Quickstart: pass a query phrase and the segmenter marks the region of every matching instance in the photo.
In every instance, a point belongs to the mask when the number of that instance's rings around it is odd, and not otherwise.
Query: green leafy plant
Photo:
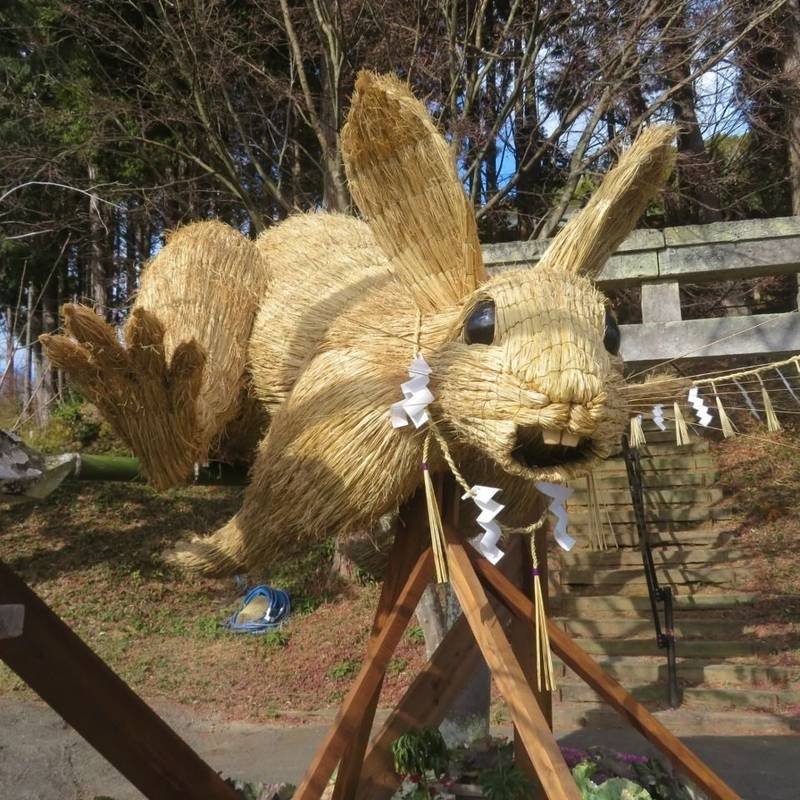
[[[262,647],[269,650],[274,649],[279,649],[288,646],[291,638],[291,634],[281,629],[274,629],[263,634],[261,638]]]
[[[416,625],[409,628],[406,634],[406,638],[411,642],[418,644],[424,642],[424,634],[423,630],[420,625]]]
[[[330,667],[327,672],[328,676],[334,679],[341,679],[354,675],[358,668],[358,665],[355,661],[347,660],[338,663]]]
[[[480,776],[480,786],[486,796],[487,800],[524,800],[530,796],[532,791],[531,783],[520,769],[505,759],[501,759],[495,767],[485,770]]]
[[[405,796],[414,800],[430,797],[430,783],[447,770],[450,754],[442,736],[437,728],[427,728],[416,731],[412,731],[399,737],[392,745],[392,749],[395,771],[402,776],[409,776],[412,784]]]
[[[598,769],[597,763],[590,761],[583,761],[575,766],[572,770],[572,774],[581,793],[582,800],[653,800],[649,792],[642,786],[628,779],[619,777],[611,778],[598,785],[592,779]]]

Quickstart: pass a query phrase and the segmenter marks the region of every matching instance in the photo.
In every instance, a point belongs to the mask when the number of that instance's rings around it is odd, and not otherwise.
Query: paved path
[[[141,795],[53,712],[42,704],[7,696],[0,698],[0,800],[91,800],[99,794],[119,800],[141,800]],[[183,707],[156,705],[159,712],[214,768],[247,780],[298,781],[327,727],[322,722],[298,726],[219,722],[207,718],[199,719]],[[800,736],[727,735],[724,729],[716,735],[691,735],[683,740],[716,770],[747,800],[798,800],[800,794]],[[602,728],[559,732],[561,742],[580,747],[596,744],[634,752],[648,752],[648,744],[631,730]]]

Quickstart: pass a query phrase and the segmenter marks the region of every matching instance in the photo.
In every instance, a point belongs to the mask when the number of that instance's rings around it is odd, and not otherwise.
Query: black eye
[[[621,340],[621,335],[619,327],[615,318],[610,310],[606,308],[605,321],[604,346],[609,353],[616,356],[619,352]]]
[[[495,305],[493,300],[488,299],[478,302],[464,324],[464,338],[467,344],[492,344],[494,338],[495,322]]]

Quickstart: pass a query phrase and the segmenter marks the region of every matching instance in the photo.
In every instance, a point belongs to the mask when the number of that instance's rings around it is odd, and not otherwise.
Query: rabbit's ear
[[[662,187],[671,170],[674,159],[671,143],[677,133],[675,126],[659,126],[645,129],[605,178],[587,204],[556,236],[540,261],[540,265],[583,274],[594,277],[601,271],[606,261],[633,229],[650,200]]]
[[[393,76],[362,71],[358,77],[347,122],[342,133],[342,152],[352,195],[390,261],[393,271],[408,287],[422,311],[429,312],[458,304],[486,278],[473,210],[466,197],[447,143],[437,130],[423,104],[414,97],[406,85]]]

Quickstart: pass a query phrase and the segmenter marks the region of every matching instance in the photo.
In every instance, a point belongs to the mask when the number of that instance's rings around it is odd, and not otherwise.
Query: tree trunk
[[[37,342],[35,346],[38,363],[41,373],[41,382],[37,396],[37,413],[40,425],[44,425],[48,421],[51,404],[56,392],[55,372],[41,345]],[[57,325],[56,309],[57,305],[57,283],[51,278],[43,291],[41,315],[41,332],[49,334],[55,332]]]
[[[536,193],[540,188],[542,173],[540,162],[536,162],[527,169],[523,167],[527,160],[528,152],[539,145],[539,125],[535,93],[535,70],[530,70],[527,76],[519,76],[518,80],[524,80],[525,85],[521,89],[515,111],[513,125],[514,144],[517,168],[520,172],[517,191],[517,235],[519,240],[527,240],[532,236],[536,228],[536,219],[538,208]]]
[[[24,407],[29,407],[31,401],[33,388],[32,325],[33,309],[34,287],[32,283],[29,283],[27,294],[26,325],[25,328],[25,369],[24,380],[23,403]]]
[[[784,65],[784,71],[786,90],[787,137],[789,156],[789,165],[792,205],[792,213],[800,216],[800,1],[790,0],[787,6],[785,40],[787,44]]]
[[[14,367],[15,345],[14,316],[14,312],[11,306],[7,306],[5,310],[6,350],[3,385],[0,388],[5,396],[16,402],[17,397],[16,372]]]
[[[102,253],[103,229],[100,205],[96,196],[91,194],[89,200],[89,228],[90,238],[89,275],[91,287],[91,297],[94,309],[99,314],[105,318],[108,312],[108,297],[107,276]],[[95,164],[88,164],[88,176],[91,188],[96,183],[97,171]]]
[[[339,143],[340,113],[338,75],[332,75],[327,59],[323,59],[320,70],[321,92],[320,122],[326,151],[323,153],[324,173],[323,199],[326,210],[336,212],[347,212],[349,205],[349,199],[345,184],[341,154]]]
[[[686,58],[686,53],[691,45],[689,29],[686,23],[687,12],[687,1],[683,0],[674,11],[677,21],[665,34],[666,82],[669,87],[677,87],[672,97],[672,109],[675,121],[680,128],[677,140],[678,155],[674,171],[678,190],[677,200],[672,209],[667,209],[668,217],[667,224],[674,225],[697,223],[708,223],[722,219],[712,161],[706,149],[696,111],[693,81],[688,80],[692,67],[690,60]]]
[[[490,690],[491,686],[490,673],[485,661],[481,658],[480,664],[453,703],[440,728],[448,746],[467,745],[489,735]],[[431,584],[426,589],[417,608],[417,619],[423,631],[427,657],[431,656],[461,613],[460,605],[450,584],[439,585]]]

